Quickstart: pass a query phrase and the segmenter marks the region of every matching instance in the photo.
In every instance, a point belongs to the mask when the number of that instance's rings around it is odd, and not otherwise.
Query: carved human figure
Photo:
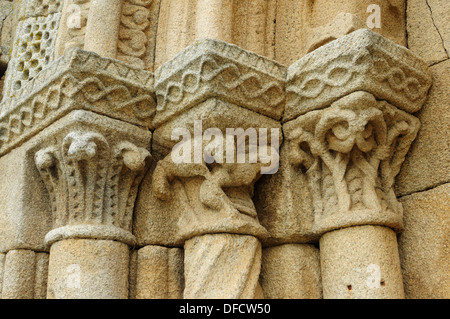
[[[180,229],[180,235],[185,241],[185,298],[254,298],[260,292],[258,282],[261,259],[261,245],[258,239],[267,236],[267,232],[259,223],[255,207],[252,200],[253,186],[261,174],[261,163],[216,163],[208,164],[203,161],[199,163],[175,163],[170,154],[158,163],[153,174],[153,188],[160,200],[168,201],[172,197],[181,198],[184,207],[177,225]],[[233,276],[228,275],[233,268]]]

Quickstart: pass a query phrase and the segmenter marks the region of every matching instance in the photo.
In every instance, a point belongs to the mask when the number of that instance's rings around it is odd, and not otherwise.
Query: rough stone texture
[[[408,112],[415,112],[419,110],[424,102],[431,84],[431,78],[425,62],[405,48],[394,43],[369,30],[361,29],[323,46],[295,62],[288,69],[286,89],[286,105],[283,122],[289,121],[304,113],[325,107],[339,98],[356,91],[365,91],[373,94],[379,99],[385,100],[397,107]]]
[[[2,298],[2,288],[3,284],[4,266],[5,262],[6,254],[2,253],[0,253],[0,298]]]
[[[0,287],[3,287],[0,295],[2,299],[46,299],[46,295],[48,268],[48,253],[36,253],[30,250],[21,250],[11,250],[5,255],[4,253],[0,259],[0,273],[2,285]]]
[[[0,0],[0,77],[8,63],[0,108],[0,294],[9,298],[322,298],[330,298],[404,298],[395,233],[407,227],[400,242],[407,297],[448,296],[447,229],[448,189],[439,187],[425,193],[417,193],[448,182],[447,94],[449,45],[448,0],[15,0]],[[212,158],[220,162],[220,148],[229,143],[215,143],[214,153],[198,160],[211,146],[206,138],[200,144],[196,131],[220,142],[225,129],[244,128],[249,145],[233,156],[235,163],[211,163]],[[268,166],[263,155],[242,164],[235,160],[243,154],[249,159],[258,143],[251,138],[252,128],[284,133],[269,138],[267,150],[279,173],[261,178]],[[409,154],[395,191],[393,184],[419,126],[413,114],[422,107],[431,84],[430,65],[435,83],[425,109],[417,114],[424,124],[420,138]],[[190,163],[176,164],[173,147],[190,153]],[[369,29],[378,5],[380,9],[381,26]],[[171,138],[175,128],[184,128],[181,144]],[[233,135],[233,152],[245,143]],[[435,274],[424,273],[427,266],[438,268]],[[404,213],[396,194],[411,212]],[[411,51],[405,48],[407,36]]]
[[[6,69],[7,64],[9,61],[9,54],[10,46],[11,42],[9,34],[11,33],[11,29],[12,25],[10,21],[13,10],[13,3],[9,1],[1,0],[0,3],[0,77]]]
[[[35,252],[28,250],[11,250],[6,255],[3,278],[2,299],[34,299],[34,288],[35,266]]]
[[[443,0],[427,0],[430,10],[432,14],[434,24],[439,32],[440,36],[442,39],[443,44],[448,56],[450,49],[450,26],[448,22],[449,16],[448,18],[448,13],[450,10],[450,2]]]
[[[183,295],[184,285],[184,277],[183,250],[178,248],[168,248],[160,246],[154,246],[150,245],[139,249],[137,253],[135,299],[181,299]]]
[[[320,254],[323,289],[323,298],[328,299],[359,299],[363,298],[372,299],[400,299],[404,298],[404,294],[396,234],[391,229],[381,226],[355,226],[326,233],[320,240]]]
[[[262,254],[262,264],[260,277],[260,281],[265,298],[270,299],[322,299],[322,289],[320,271],[320,266],[319,251],[315,246],[306,244],[286,244],[279,246],[264,248]]]
[[[281,63],[288,65],[293,63],[315,48],[341,37],[355,30],[369,27],[366,21],[370,18],[371,12],[367,12],[368,5],[380,5],[381,28],[373,28],[372,31],[377,32],[400,45],[406,45],[405,18],[405,1],[401,0],[345,0],[333,1],[279,0],[277,4],[277,13],[275,39],[275,59]]]
[[[187,241],[185,245],[185,282],[184,299],[254,299],[260,288],[258,283],[261,264],[261,245],[257,239],[251,236],[246,236],[230,234],[215,234],[211,235],[205,235],[196,237]]]
[[[35,270],[36,274],[35,277],[34,295],[34,299],[47,299],[47,282],[48,276],[49,254],[47,253],[36,253]]]
[[[401,0],[374,0],[361,0],[357,1],[353,0],[341,0],[330,2],[326,0],[317,0],[310,4],[306,1],[306,25],[311,28],[325,25],[331,22],[339,13],[344,12],[349,13],[353,15],[367,26],[367,21],[370,17],[372,11],[368,12],[368,7],[374,4],[380,6],[381,28],[376,27],[372,30],[401,45],[405,45],[405,1]]]
[[[48,286],[48,299],[128,299],[128,278],[129,256],[129,247],[125,244],[116,241],[100,240],[78,239],[70,239],[60,241],[52,245],[50,252]]]
[[[224,41],[235,44],[247,50],[260,54],[269,58],[274,58],[276,11],[276,0],[230,0],[226,1],[218,0],[161,0],[161,6],[156,44],[155,64],[156,68],[175,57],[178,52],[200,39],[209,38]]]
[[[449,58],[450,44],[450,27],[448,21],[448,13],[450,9],[450,3],[445,0],[407,0],[407,20],[408,48],[419,55],[431,65]]]
[[[450,299],[450,252],[449,248],[450,232],[450,184],[446,184],[427,191],[415,193],[400,199],[404,207],[404,219],[405,229],[399,237],[399,249],[406,297],[412,299]]]
[[[263,240],[263,245],[277,245],[285,243],[307,243],[319,240],[319,235],[313,231],[314,219],[314,215],[311,192],[309,188],[306,175],[302,174],[301,170],[298,166],[292,165],[289,154],[290,152],[286,142],[281,146],[280,153],[280,165],[279,170],[276,174],[263,176],[255,185],[255,191],[254,200],[258,215],[261,225],[266,228],[270,235],[267,239]]]
[[[0,230],[0,252],[6,252],[11,249],[20,249],[45,250],[44,239],[45,235],[51,228],[51,216],[48,211],[48,196],[33,162],[33,156],[28,151],[31,143],[27,143],[21,148],[16,149],[4,156],[0,157]],[[14,188],[15,192],[7,191]]]
[[[399,196],[425,190],[450,181],[450,136],[448,128],[450,120],[450,90],[448,86],[450,79],[450,59],[430,67],[433,79],[433,85],[431,89],[426,103],[421,111],[416,114],[421,122],[421,129],[409,152],[400,172],[396,182],[396,193]]]

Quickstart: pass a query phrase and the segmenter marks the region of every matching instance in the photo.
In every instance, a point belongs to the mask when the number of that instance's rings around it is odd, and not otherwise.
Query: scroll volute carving
[[[347,215],[356,213],[374,215],[372,214],[402,215],[402,206],[398,203],[393,190],[393,184],[408,150],[420,127],[419,120],[383,101],[377,101],[373,95],[363,92],[356,92],[345,97],[332,104],[329,108],[311,112],[295,120],[297,127],[286,132],[290,150],[290,160],[294,165],[303,167],[306,173],[314,204],[315,221],[334,215]]]
[[[138,186],[150,154],[146,149],[139,147],[128,141],[121,141],[117,143],[108,142],[105,136],[95,131],[73,131],[67,135],[57,144],[38,151],[35,156],[35,163],[50,195],[53,215],[53,227],[56,228],[68,225],[87,224],[110,225],[131,231],[132,214]]]

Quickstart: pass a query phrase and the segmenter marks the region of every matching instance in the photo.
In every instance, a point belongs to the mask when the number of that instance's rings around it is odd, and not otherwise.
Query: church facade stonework
[[[0,299],[16,299],[443,299],[450,298],[449,228],[450,224],[449,98],[450,6],[447,0],[94,0],[0,0]]]

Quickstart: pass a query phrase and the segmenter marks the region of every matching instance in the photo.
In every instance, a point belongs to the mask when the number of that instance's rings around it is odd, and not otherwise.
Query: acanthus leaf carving
[[[113,144],[100,132],[79,130],[70,132],[57,142],[55,146],[51,146],[38,151],[35,156],[35,163],[46,186],[52,203],[53,227],[58,228],[73,225],[94,225],[113,226],[127,231],[131,230],[133,208],[137,193],[137,188],[142,178],[150,155],[149,151],[126,140]]]

